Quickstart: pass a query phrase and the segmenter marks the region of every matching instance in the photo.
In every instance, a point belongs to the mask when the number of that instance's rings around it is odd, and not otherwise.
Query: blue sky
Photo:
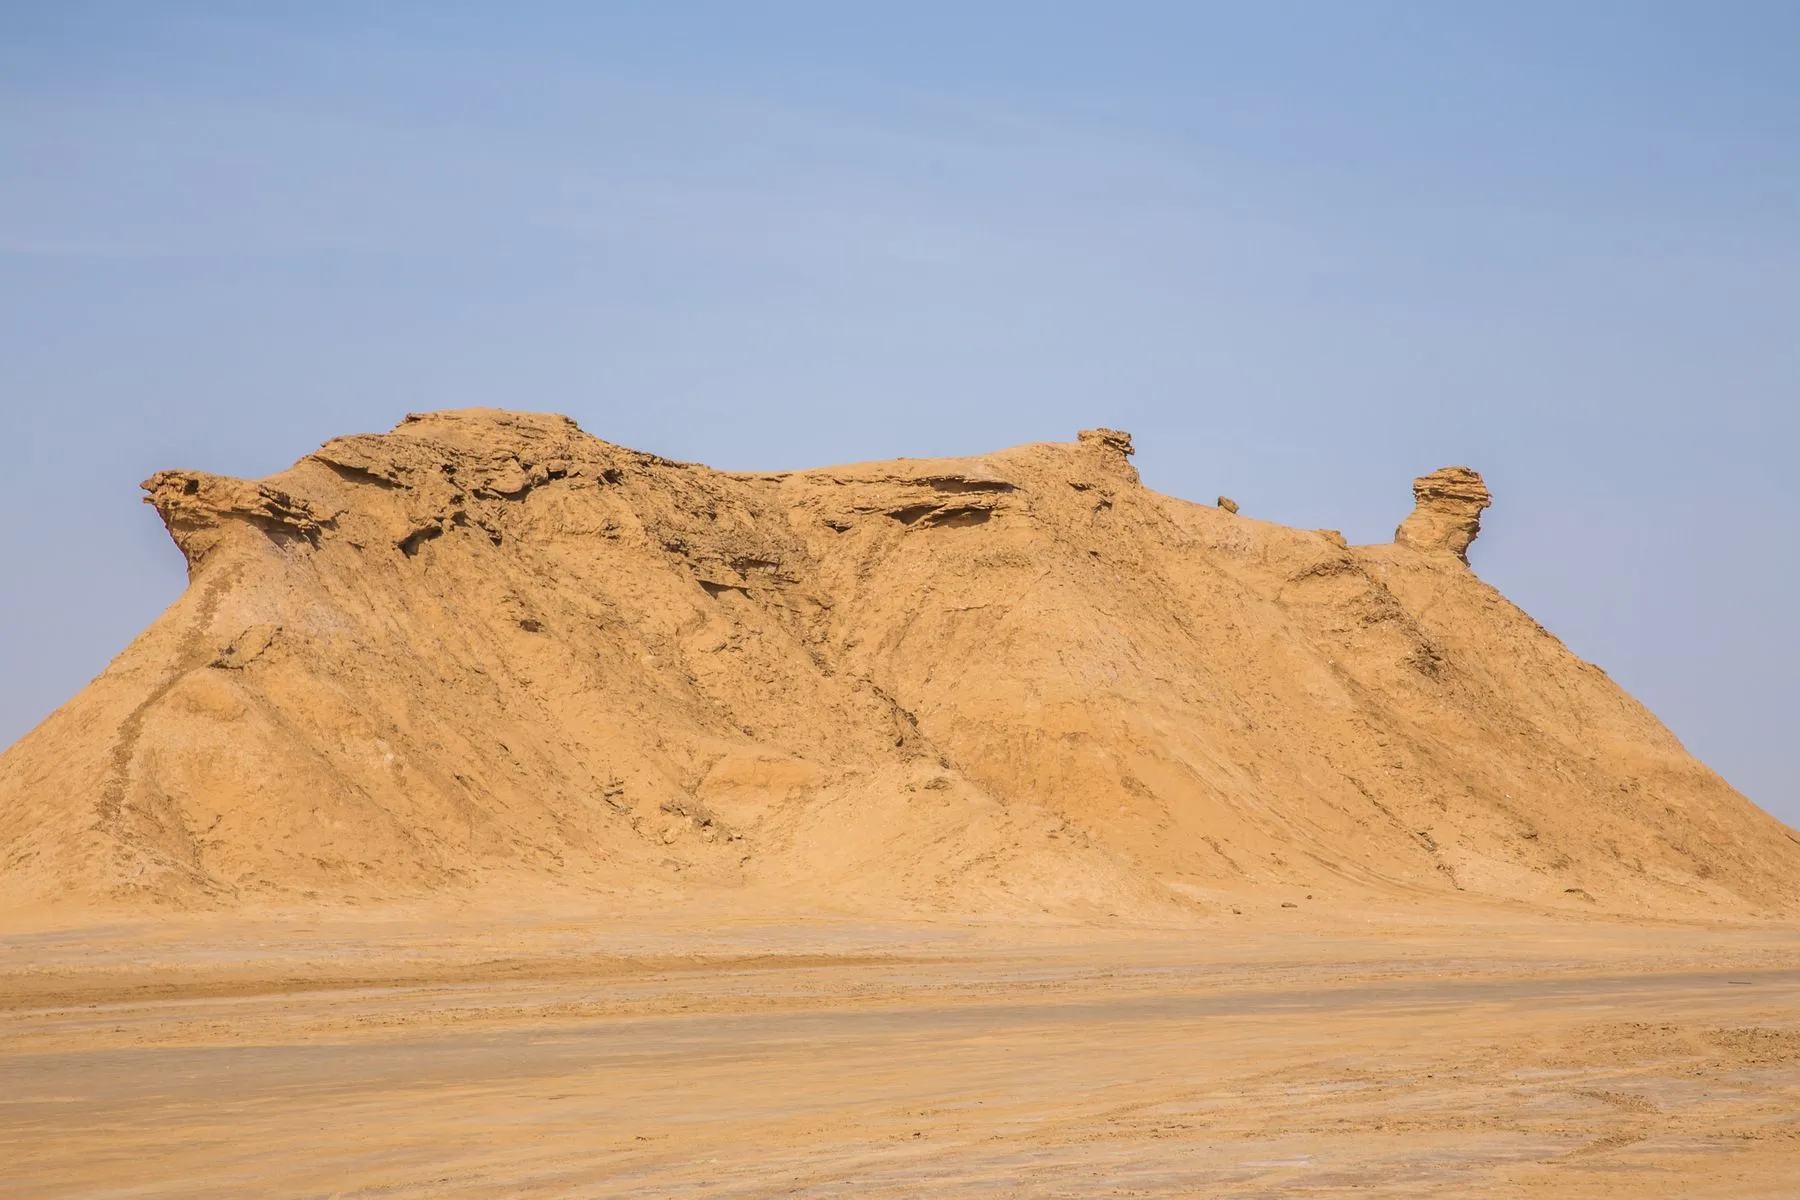
[[[334,434],[387,428],[408,410],[481,404],[566,412],[606,439],[729,468],[783,468],[882,456],[971,453],[1109,423],[1134,431],[1149,484],[1198,500],[1229,493],[1253,515],[1384,541],[1408,507],[1411,477],[1449,462],[1482,469],[1498,497],[1472,558],[1481,574],[1650,705],[1699,754],[1768,810],[1800,824],[1800,770],[1786,742],[1800,717],[1800,534],[1800,7],[1788,3],[724,4],[73,4],[0,5],[0,669],[0,744],[22,734],[79,687],[180,591],[182,564],[134,485],[162,466],[268,474]]]

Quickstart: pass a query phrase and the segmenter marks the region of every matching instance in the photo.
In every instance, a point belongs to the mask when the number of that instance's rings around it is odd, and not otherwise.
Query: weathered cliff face
[[[965,460],[907,460],[775,475],[726,474],[605,444],[558,417],[473,411],[412,416],[391,434],[337,439],[266,482],[163,471],[145,486],[191,565],[188,592],[93,684],[0,759],[0,886],[12,902],[322,903],[494,886],[593,889],[622,901],[720,903],[732,911],[1178,913],[1255,892],[1342,898],[1435,894],[1621,910],[1760,912],[1800,897],[1800,843],[1691,758],[1646,711],[1488,587],[1461,560],[1489,497],[1475,473],[1454,467],[1424,478],[1394,545],[1361,547],[1151,493],[1129,465],[1130,436],[1109,429]]]

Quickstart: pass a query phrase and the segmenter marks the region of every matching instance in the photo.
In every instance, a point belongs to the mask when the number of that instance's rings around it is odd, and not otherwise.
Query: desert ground
[[[718,920],[484,916],[476,911],[167,918],[38,928],[0,938],[0,1193],[14,1197],[1325,1196],[1794,1197],[1800,1174],[1800,931],[1791,926],[1587,920],[1433,903],[1347,913],[1249,905],[1198,925]]]

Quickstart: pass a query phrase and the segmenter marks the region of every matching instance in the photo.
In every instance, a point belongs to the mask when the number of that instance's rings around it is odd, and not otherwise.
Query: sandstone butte
[[[1350,546],[1336,533],[1288,528],[1149,491],[1129,463],[1130,436],[1109,429],[959,460],[906,460],[778,474],[725,473],[609,445],[557,416],[474,410],[410,416],[390,434],[339,438],[261,482],[165,470],[144,485],[190,567],[186,592],[83,691],[0,757],[0,900],[14,912],[51,906],[137,909],[362,904],[444,894],[585,897],[698,911],[1111,916],[1218,912],[1249,896],[1480,901],[1578,913],[1741,915],[1791,914],[1800,900],[1800,841],[1691,756],[1647,710],[1473,574],[1465,557],[1490,497],[1478,474],[1457,466],[1422,477],[1393,544]]]

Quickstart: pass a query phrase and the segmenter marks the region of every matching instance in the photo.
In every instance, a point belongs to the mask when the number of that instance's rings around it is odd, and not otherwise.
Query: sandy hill
[[[605,444],[560,417],[479,410],[414,415],[389,434],[340,438],[262,482],[167,470],[144,484],[191,568],[186,593],[81,693],[0,758],[0,895],[6,902],[213,905],[377,900],[479,888],[535,888],[769,910],[1171,912],[1256,898],[1452,895],[1589,910],[1744,913],[1789,910],[1800,900],[1800,841],[1698,762],[1642,707],[1474,575],[1463,557],[1489,495],[1474,472],[1453,467],[1422,478],[1394,544],[1363,546],[1150,492],[1129,465],[1130,437],[1107,429],[968,459],[899,461],[772,475],[727,474]]]

